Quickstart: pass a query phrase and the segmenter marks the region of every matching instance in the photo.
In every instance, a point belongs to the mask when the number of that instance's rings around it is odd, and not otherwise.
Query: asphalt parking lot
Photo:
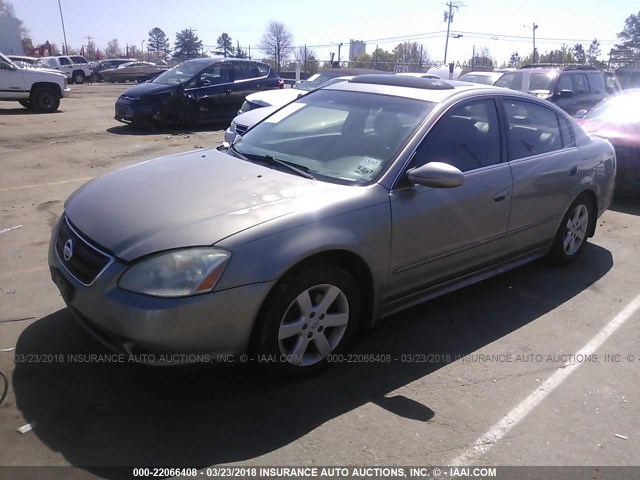
[[[390,317],[359,341],[345,361],[317,377],[291,382],[276,381],[250,365],[234,364],[192,367],[150,368],[92,357],[109,353],[75,324],[50,278],[46,258],[50,232],[70,194],[89,179],[136,162],[191,149],[215,147],[222,141],[225,124],[192,130],[133,131],[113,120],[113,104],[125,85],[87,84],[72,86],[72,97],[62,100],[60,113],[40,116],[9,102],[0,103],[0,369],[9,379],[9,393],[0,408],[0,465],[71,465],[81,468],[63,471],[65,479],[107,476],[92,467],[98,465],[276,465],[374,466],[429,465],[640,465],[640,200],[619,200],[600,218],[596,234],[577,263],[561,270],[540,261]],[[23,435],[16,429],[30,422],[35,427]]]

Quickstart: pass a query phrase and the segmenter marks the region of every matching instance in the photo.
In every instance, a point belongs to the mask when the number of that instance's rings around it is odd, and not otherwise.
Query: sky
[[[372,53],[376,45],[390,52],[401,41],[416,41],[424,46],[433,61],[442,61],[444,57],[447,24],[444,20],[446,1],[418,0],[245,0],[241,2],[209,0],[60,0],[69,48],[80,48],[91,37],[102,50],[110,39],[117,38],[121,47],[128,43],[140,47],[151,29],[157,26],[164,30],[173,46],[176,32],[192,27],[205,45],[215,49],[216,39],[225,32],[245,50],[251,49],[252,58],[263,58],[264,54],[257,48],[270,21],[276,20],[284,24],[292,34],[295,46],[306,45],[315,52],[320,60],[328,60],[331,52],[338,54],[338,44],[342,43],[340,59],[347,60],[350,39],[366,41],[366,52]],[[611,47],[618,42],[617,34],[622,31],[626,17],[640,12],[639,0],[462,0],[454,11],[451,33],[463,36],[449,39],[447,61],[467,62],[474,49],[488,48],[491,55],[499,64],[507,60],[515,50],[523,57],[532,53],[532,25],[537,23],[536,44],[539,54],[559,48],[563,43],[571,46],[581,42],[586,50],[595,37],[601,44],[601,59],[606,60]],[[48,41],[62,46],[63,37],[58,0],[12,0],[17,17],[22,20],[35,45]]]

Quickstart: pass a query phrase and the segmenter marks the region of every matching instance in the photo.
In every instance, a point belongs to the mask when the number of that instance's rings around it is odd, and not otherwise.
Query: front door
[[[187,93],[195,98],[198,118],[202,120],[217,120],[230,116],[227,112],[234,111],[233,106],[235,103],[232,95],[234,82],[232,64],[228,61],[216,63],[209,66],[192,80],[186,89]]]
[[[511,190],[512,178],[508,163],[504,161],[503,145],[495,100],[486,99],[466,102],[453,107],[434,125],[417,150],[411,165],[416,167],[430,162],[444,162],[456,166],[464,173],[464,183],[459,187],[444,189],[402,184],[391,192],[392,233],[390,295],[392,299],[412,293],[482,267],[501,255],[511,207]]]

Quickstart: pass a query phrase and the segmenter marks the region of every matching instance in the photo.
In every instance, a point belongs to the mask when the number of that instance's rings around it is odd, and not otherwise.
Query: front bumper
[[[71,89],[68,87],[67,87],[62,90],[62,96],[63,98],[68,97],[71,95]]]
[[[114,119],[126,124],[149,124],[154,119],[159,119],[159,113],[156,105],[152,104],[141,104],[137,102],[126,101],[118,98],[115,105],[115,112]]]
[[[113,350],[130,355],[144,364],[151,354],[161,363],[175,364],[175,358],[189,360],[189,356],[198,355],[223,356],[240,354],[247,351],[255,321],[260,307],[273,283],[263,283],[241,286],[223,291],[183,298],[159,298],[130,292],[119,288],[117,284],[120,277],[127,267],[125,263],[117,259],[88,286],[77,280],[69,271],[55,249],[59,223],[53,230],[48,259],[53,280],[61,291],[64,300],[78,321],[96,338]],[[172,359],[165,362],[160,357]]]

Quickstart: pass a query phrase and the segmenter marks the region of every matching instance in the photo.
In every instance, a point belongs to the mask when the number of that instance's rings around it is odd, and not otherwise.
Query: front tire
[[[29,100],[20,100],[19,103],[24,107],[28,109],[33,109],[33,105],[31,101]]]
[[[268,359],[266,365],[276,374],[288,376],[300,376],[316,373],[327,366],[329,356],[344,351],[357,331],[361,313],[361,295],[357,284],[353,277],[341,268],[330,266],[324,266],[302,271],[287,278],[280,282],[261,320],[258,347],[259,353]]]
[[[548,258],[551,263],[560,266],[567,265],[575,261],[583,251],[586,245],[591,223],[595,220],[594,216],[595,214],[594,207],[589,197],[583,193],[576,198],[567,211],[562,220],[556,235],[550,252]]]
[[[52,88],[41,87],[31,94],[31,102],[35,110],[44,113],[51,113],[57,111],[60,103],[60,97]]]

